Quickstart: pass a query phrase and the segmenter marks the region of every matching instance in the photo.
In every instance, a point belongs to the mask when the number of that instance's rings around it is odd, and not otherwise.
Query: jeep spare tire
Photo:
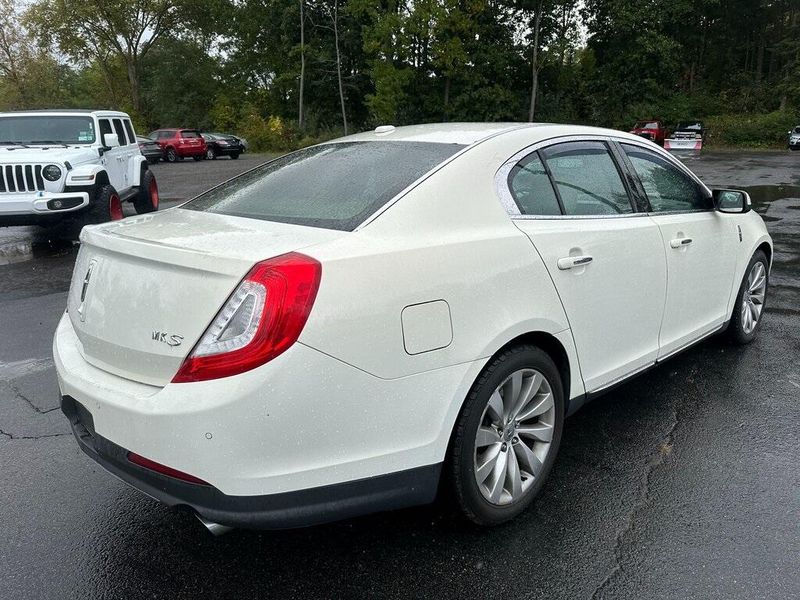
[[[158,210],[159,202],[159,196],[158,189],[155,177],[150,170],[145,170],[142,174],[139,190],[133,201],[137,214],[142,214],[152,212]]]

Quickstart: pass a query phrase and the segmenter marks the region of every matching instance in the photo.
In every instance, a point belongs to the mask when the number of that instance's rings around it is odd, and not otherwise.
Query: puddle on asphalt
[[[46,234],[32,231],[28,236],[0,236],[0,266],[42,258],[47,258],[63,256],[72,252],[77,245],[76,242],[48,238]]]

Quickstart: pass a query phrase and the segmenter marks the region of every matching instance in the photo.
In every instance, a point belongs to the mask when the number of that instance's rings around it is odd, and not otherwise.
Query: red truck
[[[647,120],[637,121],[630,132],[641,137],[651,140],[659,145],[663,146],[665,140],[668,136],[668,130],[662,121],[653,119],[654,120]]]

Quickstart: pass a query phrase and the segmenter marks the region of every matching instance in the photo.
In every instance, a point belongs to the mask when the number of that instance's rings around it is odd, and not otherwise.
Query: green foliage
[[[0,0],[0,109],[62,106],[116,108],[130,112],[141,131],[163,126],[190,126],[242,134],[255,150],[285,150],[338,135],[344,129],[339,74],[346,117],[351,131],[379,125],[442,121],[525,120],[537,71],[536,120],[581,123],[628,129],[636,119],[655,117],[672,122],[700,117],[712,126],[711,144],[783,145],[787,127],[800,119],[800,0],[380,0]],[[301,61],[306,65],[302,88],[303,126],[297,125],[301,94]],[[537,21],[540,25],[535,65],[533,48]],[[302,5],[304,42],[300,43]]]
[[[709,143],[716,146],[729,147],[749,147],[756,148],[785,147],[787,140],[787,132],[800,123],[800,116],[799,112],[776,111],[764,114],[746,115],[738,114],[717,116],[706,119],[706,124],[709,129]]]

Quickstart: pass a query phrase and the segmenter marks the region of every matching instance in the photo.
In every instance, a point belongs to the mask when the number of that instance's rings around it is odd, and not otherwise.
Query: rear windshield
[[[680,130],[695,130],[699,131],[703,129],[703,123],[698,121],[686,121],[684,122],[679,122],[676,128]]]
[[[658,129],[659,125],[658,122],[654,122],[650,121],[651,122],[640,121],[642,122],[637,122],[634,128],[637,129]]]
[[[181,133],[181,137],[184,138],[199,138],[200,136],[199,132],[195,131],[182,131]]]
[[[456,144],[383,141],[379,142],[348,142],[315,146],[292,153],[256,168],[199,196],[181,207],[186,209],[346,231],[351,231],[383,205],[413,182],[464,147]]]

